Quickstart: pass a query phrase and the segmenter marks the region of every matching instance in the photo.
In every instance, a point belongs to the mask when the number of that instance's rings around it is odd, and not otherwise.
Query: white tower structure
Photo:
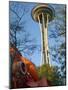
[[[32,16],[33,20],[37,21],[39,24],[40,29],[41,33],[41,60],[40,64],[42,65],[43,64],[51,64],[50,61],[49,54],[48,41],[48,23],[52,20],[53,20],[55,13],[54,15],[54,10],[51,6],[44,4],[40,4],[38,5],[34,8],[33,8],[32,12]]]

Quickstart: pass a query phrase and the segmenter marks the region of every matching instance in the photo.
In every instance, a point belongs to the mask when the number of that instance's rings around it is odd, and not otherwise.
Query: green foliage
[[[37,71],[38,69],[38,72],[39,78],[46,77],[48,81],[49,80],[51,83],[51,85],[56,86],[64,85],[64,80],[63,82],[62,77],[61,72],[60,72],[58,67],[56,66],[50,66],[47,64],[45,65],[40,66],[42,67],[38,67]]]

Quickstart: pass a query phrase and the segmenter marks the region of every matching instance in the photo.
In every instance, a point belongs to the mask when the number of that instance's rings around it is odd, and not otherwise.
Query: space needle
[[[54,8],[51,6],[47,4],[39,4],[33,8],[32,11],[32,16],[33,20],[39,23],[39,26],[41,34],[41,57],[40,66],[43,64],[50,64],[48,65],[52,64],[50,62],[49,54],[48,41],[48,23],[52,21],[53,20],[55,15]]]

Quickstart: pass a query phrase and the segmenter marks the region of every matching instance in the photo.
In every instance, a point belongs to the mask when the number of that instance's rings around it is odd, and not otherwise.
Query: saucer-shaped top
[[[53,20],[53,19],[55,15],[55,13],[54,8],[49,5],[45,4],[40,4],[38,5],[32,9],[32,18],[36,21],[38,22],[38,15],[40,18],[41,23],[42,21],[42,17],[41,19],[42,16],[42,12],[44,15],[46,20],[47,14],[48,16],[49,21]]]

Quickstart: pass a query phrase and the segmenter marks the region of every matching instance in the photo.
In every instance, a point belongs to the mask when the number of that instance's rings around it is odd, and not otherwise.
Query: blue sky
[[[10,8],[11,8],[18,12],[18,15],[21,16],[22,14],[23,7],[28,10],[26,11],[29,12],[25,14],[20,23],[23,21],[27,21],[26,22],[24,25],[25,30],[28,32],[29,32],[30,36],[30,38],[34,38],[35,39],[34,43],[38,45],[40,45],[41,41],[40,36],[40,32],[38,23],[33,20],[31,14],[32,9],[38,4],[34,3],[30,3],[16,2],[10,2]],[[62,41],[63,43],[64,39],[64,38],[61,37],[61,38],[58,37],[57,39],[53,38],[50,38],[49,36],[51,33],[51,31],[55,32],[56,31],[55,18],[53,21],[48,24],[49,25],[48,30],[48,35],[49,47],[56,47],[60,45]],[[25,56],[32,61],[35,65],[39,66],[40,62],[40,51],[39,53],[37,49],[32,56]],[[55,4],[50,4],[55,10],[55,15],[60,15],[60,13],[57,13],[58,9],[64,8],[65,5],[63,5],[57,4],[59,5]],[[11,23],[15,20],[17,19],[16,15],[11,12],[10,13],[10,23]],[[51,60],[53,65],[57,64],[53,61],[52,62],[52,57],[50,54],[50,60]],[[19,36],[20,37],[22,38],[22,33],[20,33]],[[61,20],[60,23],[63,23]],[[22,54],[24,57],[23,51]],[[61,16],[62,18],[62,15]]]

